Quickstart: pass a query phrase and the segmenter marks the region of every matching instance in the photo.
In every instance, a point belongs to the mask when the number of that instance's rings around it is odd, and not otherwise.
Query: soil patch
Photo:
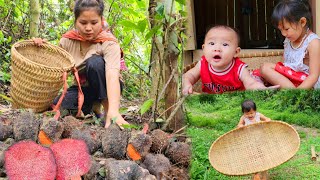
[[[313,128],[308,128],[296,125],[291,125],[297,130],[298,134],[300,132],[302,132],[306,134],[306,138],[311,137],[318,137],[320,134],[320,133],[319,129]]]
[[[86,169],[76,172],[76,175],[81,175],[83,179],[108,179],[112,180],[121,179],[148,179],[152,180],[161,179],[172,179],[185,180],[189,179],[188,174],[188,169],[191,153],[190,141],[186,138],[178,138],[175,134],[171,134],[158,129],[152,129],[147,126],[143,129],[125,128],[122,131],[119,126],[115,124],[106,129],[94,122],[90,123],[86,120],[80,120],[70,116],[63,117],[58,120],[39,114],[35,114],[30,111],[12,110],[6,106],[10,110],[6,110],[0,116],[0,178],[10,178],[5,170],[6,162],[4,155],[8,149],[16,144],[28,140],[40,146],[42,142],[40,134],[44,133],[51,142],[42,146],[53,152],[56,158],[64,160],[59,162],[56,160],[56,166],[62,174],[57,173],[56,178],[61,179],[70,173],[68,170],[64,172],[67,166],[75,173],[74,166],[78,171],[83,165]],[[87,165],[80,162],[70,163],[73,158],[82,157],[76,153],[84,148],[80,147],[81,143],[74,143],[72,142],[80,139],[87,148],[86,151],[90,158],[86,158]],[[70,140],[64,144],[59,146],[60,141]],[[65,153],[65,149],[73,149],[69,151]],[[65,160],[69,161],[65,164],[61,165]],[[142,127],[141,123],[136,124]],[[139,120],[137,122],[145,122]],[[27,163],[23,165],[28,166]]]

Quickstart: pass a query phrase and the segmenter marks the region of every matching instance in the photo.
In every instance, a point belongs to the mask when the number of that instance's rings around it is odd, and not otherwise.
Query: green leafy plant
[[[116,123],[117,119],[117,117],[115,117],[111,118],[111,120],[112,124]]]
[[[140,109],[140,112],[141,116],[145,114],[149,109],[150,111],[150,109],[152,106],[154,102],[154,100],[153,99],[149,99],[143,103]]]
[[[44,116],[50,117],[54,117],[55,113],[56,112],[52,112],[48,111],[44,113],[46,115]]]
[[[142,126],[131,124],[122,124],[121,126],[126,129],[134,129],[138,130],[142,129]]]
[[[13,100],[5,95],[4,94],[0,94],[0,98],[4,99],[5,101],[12,102]]]

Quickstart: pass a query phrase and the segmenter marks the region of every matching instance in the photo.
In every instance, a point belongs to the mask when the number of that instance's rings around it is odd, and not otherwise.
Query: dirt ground
[[[128,178],[141,179],[170,179],[185,180],[189,179],[188,174],[188,168],[191,157],[191,148],[186,136],[180,134],[178,139],[172,134],[165,132],[159,132],[166,136],[166,146],[168,146],[167,152],[165,147],[161,147],[161,151],[151,151],[152,144],[160,146],[152,135],[154,130],[160,130],[161,124],[153,123],[149,124],[149,128],[145,133],[143,130],[127,129],[121,130],[118,126],[114,125],[106,130],[101,123],[96,123],[97,119],[93,116],[87,119],[77,120],[68,116],[63,117],[57,122],[44,114],[34,114],[30,111],[26,110],[16,110],[11,108],[11,105],[0,96],[0,120],[1,124],[0,129],[8,128],[8,133],[0,134],[5,139],[19,140],[31,139],[35,142],[41,143],[37,136],[40,131],[44,131],[53,142],[57,143],[64,138],[73,138],[82,140],[87,144],[92,160],[92,165],[90,171],[82,178],[87,179],[99,179],[105,176],[114,178],[110,179],[124,179]],[[141,116],[137,104],[144,103],[139,99],[130,101],[123,99],[121,101],[121,107],[128,110],[123,113],[124,119],[133,124],[143,127],[145,123],[149,122],[151,115],[147,113]],[[133,160],[128,151],[129,144],[134,147],[141,159],[137,161]],[[4,158],[0,157],[0,180],[6,176],[4,169]],[[0,90],[0,94],[8,96],[8,92],[5,86],[1,85]],[[36,127],[30,135],[25,133],[31,127]],[[4,155],[5,149],[12,145],[3,146],[4,149],[0,152],[0,156]],[[79,122],[68,121],[68,119],[74,119]],[[118,164],[117,168],[108,164]],[[155,161],[156,157],[161,155],[161,158]],[[180,136],[184,136],[183,141],[180,141]],[[26,127],[24,123],[31,120]],[[118,169],[126,169],[118,173]],[[180,152],[176,156],[175,151]],[[123,141],[123,143],[118,142]]]
[[[299,132],[297,133],[302,132],[306,133],[306,137],[311,137],[309,136],[313,137],[316,137],[320,135],[320,130],[315,128],[308,128],[296,125],[291,125]]]

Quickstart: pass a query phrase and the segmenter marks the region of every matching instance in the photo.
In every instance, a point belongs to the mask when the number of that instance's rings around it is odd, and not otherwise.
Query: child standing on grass
[[[270,83],[280,85],[281,88],[298,88],[305,89],[320,88],[320,77],[319,79],[320,71],[320,38],[309,29],[312,27],[312,15],[310,6],[308,0],[281,0],[275,7],[272,15],[272,19],[276,27],[281,31],[282,35],[286,38],[284,42],[284,63],[279,62],[278,64],[266,63],[261,67],[261,76]]]
[[[251,124],[263,121],[271,121],[271,119],[258,112],[257,111],[256,104],[251,100],[245,100],[241,105],[243,115],[242,115],[238,124],[237,127],[242,127]]]
[[[257,123],[263,121],[271,121],[271,119],[258,112],[257,111],[256,105],[254,101],[250,100],[245,100],[241,105],[243,115],[242,115],[238,124],[237,127],[242,127],[250,124]],[[268,175],[267,171],[263,171],[263,172],[256,173],[252,175],[252,179],[255,180],[264,180],[268,179]]]
[[[182,91],[185,95],[193,93],[193,86],[201,77],[202,85],[202,92],[213,94],[218,94],[230,91],[234,91],[250,89],[262,89],[267,88],[262,83],[258,82],[251,77],[248,70],[246,68],[247,65],[238,58],[240,51],[239,43],[240,39],[239,35],[236,30],[228,26],[218,25],[209,29],[205,37],[205,41],[202,46],[204,55],[194,68],[191,69],[183,75],[182,84]]]

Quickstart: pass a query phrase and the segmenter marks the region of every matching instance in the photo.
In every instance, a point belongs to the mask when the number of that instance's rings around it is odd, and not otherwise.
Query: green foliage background
[[[113,32],[119,40],[124,51],[127,65],[129,69],[130,74],[123,73],[124,78],[129,80],[126,83],[128,88],[126,88],[125,95],[132,98],[138,95],[145,95],[149,79],[147,75],[150,55],[151,44],[151,40],[144,38],[149,31],[149,27],[147,18],[148,10],[148,1],[120,0],[116,1],[110,0],[105,0],[105,18]],[[29,10],[29,1],[17,0],[0,0],[0,19],[5,20],[0,22],[0,68],[0,82],[9,83],[10,79],[10,50],[13,43],[23,39],[29,39]],[[73,28],[74,19],[72,11],[69,7],[69,3],[73,0],[68,1],[60,0],[40,0],[41,12],[39,31],[40,37],[47,39],[52,43],[57,45],[62,34],[68,30]]]
[[[150,89],[150,83],[151,79],[150,74],[151,59],[150,61],[152,38],[155,35],[163,36],[164,32],[161,26],[157,26],[151,29],[148,17],[149,13],[149,1],[145,0],[104,0],[105,4],[105,12],[104,17],[107,21],[111,30],[118,39],[125,54],[125,60],[128,67],[129,71],[123,73],[123,76],[126,81],[126,87],[124,92],[124,96],[130,99],[147,95]],[[10,83],[10,51],[12,44],[20,40],[32,38],[29,35],[29,1],[19,0],[0,0],[0,82],[6,83]],[[72,10],[70,9],[70,5],[74,0],[40,0],[41,12],[39,31],[40,37],[47,39],[52,43],[57,45],[62,34],[68,30],[73,28],[74,19]],[[156,12],[155,21],[160,22],[169,17],[164,17],[164,3],[168,3],[169,0],[157,5]],[[186,0],[180,0],[175,2],[176,6],[176,12],[183,13],[183,8]]]

